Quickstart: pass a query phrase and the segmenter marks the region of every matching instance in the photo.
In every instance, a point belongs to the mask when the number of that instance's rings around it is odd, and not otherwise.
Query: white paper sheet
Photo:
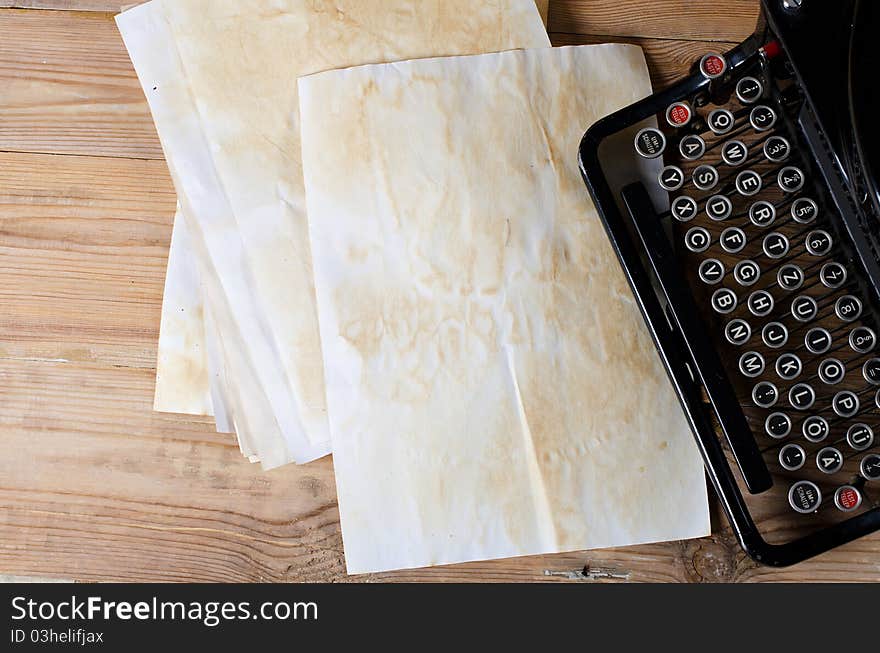
[[[303,160],[335,465],[347,566],[354,573],[706,536],[710,531],[703,465],[664,370],[578,172],[575,158],[582,133],[597,118],[651,93],[642,51],[632,46],[608,45],[417,61],[329,72],[300,80]]]

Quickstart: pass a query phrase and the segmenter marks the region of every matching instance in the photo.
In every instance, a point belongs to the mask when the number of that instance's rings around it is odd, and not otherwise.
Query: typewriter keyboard
[[[698,96],[672,103],[658,118],[659,127],[639,130],[634,144],[639,156],[663,161],[656,183],[669,197],[668,221],[681,265],[775,484],[783,511],[833,522],[877,506],[880,499],[880,344],[872,291],[846,242],[846,234],[820,176],[800,143],[796,120],[804,100],[783,59],[763,54],[741,72]],[[711,53],[699,63],[704,76],[721,79],[727,70],[723,57]]]

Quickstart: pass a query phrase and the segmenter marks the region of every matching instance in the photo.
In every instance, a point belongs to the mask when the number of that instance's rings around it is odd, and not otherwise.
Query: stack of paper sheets
[[[651,92],[641,50],[617,45],[551,49],[534,0],[155,0],[119,15],[118,23],[152,111],[181,204],[173,230],[160,338],[155,407],[160,411],[214,415],[219,431],[235,431],[243,454],[268,469],[288,463],[306,463],[333,451],[348,568],[360,572],[701,536],[708,533],[706,490],[698,452],[575,166],[577,145],[584,130],[598,118]]]

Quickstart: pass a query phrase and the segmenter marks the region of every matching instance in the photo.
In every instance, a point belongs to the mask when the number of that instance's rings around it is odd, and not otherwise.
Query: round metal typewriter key
[[[694,227],[689,230],[685,237],[685,243],[687,248],[694,253],[701,253],[707,250],[711,243],[711,237],[708,231],[702,227]]]
[[[770,322],[762,329],[762,340],[767,346],[773,349],[778,349],[784,346],[788,342],[789,334],[788,330],[782,323],[776,322]]]
[[[757,406],[763,408],[771,408],[778,402],[779,396],[779,392],[776,386],[769,382],[760,382],[753,388],[752,395],[752,399]]]
[[[846,435],[848,445],[857,452],[861,452],[871,448],[874,442],[874,433],[870,426],[862,423],[856,423],[849,428]]]
[[[773,224],[777,214],[775,206],[767,201],[761,200],[752,204],[749,210],[749,216],[750,220],[755,226],[763,228],[767,227]]]
[[[733,113],[726,109],[716,109],[711,112],[707,119],[707,123],[712,132],[718,135],[722,135],[727,133],[733,128],[735,121]]]
[[[742,346],[750,340],[752,333],[750,325],[745,320],[739,319],[734,319],[727,324],[725,328],[725,336],[729,343],[735,346]]]
[[[797,512],[803,514],[809,514],[815,512],[821,504],[822,498],[821,492],[817,485],[809,481],[798,481],[792,485],[789,491],[788,497],[791,507]]]
[[[668,192],[673,192],[679,190],[683,186],[685,179],[684,172],[677,166],[671,165],[665,167],[661,172],[658,179],[661,187]]]
[[[714,285],[718,283],[724,278],[725,270],[723,263],[716,259],[707,259],[700,264],[698,273],[701,280],[708,285]]]
[[[794,444],[787,444],[780,450],[778,458],[781,466],[788,471],[796,471],[802,468],[806,461],[806,453],[800,445]]]
[[[746,170],[739,173],[736,178],[735,183],[736,188],[739,193],[744,196],[752,196],[760,192],[763,186],[763,181],[761,175],[751,170]]]
[[[693,181],[695,186],[700,190],[707,191],[713,188],[718,184],[719,178],[719,174],[716,168],[710,165],[700,165],[693,171]]]
[[[720,221],[726,220],[732,213],[732,204],[730,199],[723,195],[713,195],[707,202],[706,207],[706,211],[711,220]]]
[[[737,227],[731,227],[724,230],[721,235],[719,241],[722,247],[727,253],[734,254],[738,253],[743,250],[747,243],[745,232],[741,229]]]
[[[775,439],[781,439],[787,437],[791,431],[792,425],[791,419],[785,414],[780,412],[776,412],[769,415],[765,421],[765,429],[766,433]]]
[[[869,454],[863,458],[860,464],[860,470],[862,477],[869,481],[875,481],[880,480],[880,455],[876,454]]]
[[[745,260],[738,262],[734,269],[734,278],[740,285],[748,287],[754,284],[760,277],[761,272],[759,266],[751,260]]]
[[[666,145],[666,137],[659,129],[653,128],[644,128],[638,132],[635,138],[635,148],[638,154],[644,158],[651,159],[659,157],[665,149]]]
[[[814,256],[825,256],[830,252],[833,246],[833,240],[828,232],[821,230],[817,230],[812,232],[806,237],[805,242],[806,248],[809,253]]]
[[[791,146],[786,138],[779,136],[771,136],[765,143],[763,147],[763,152],[766,159],[773,163],[781,163],[789,158],[791,151]]]
[[[748,148],[741,140],[732,140],[724,143],[721,149],[721,155],[723,162],[732,167],[738,166],[748,159]]]
[[[777,274],[777,281],[780,287],[788,291],[795,291],[802,287],[805,279],[805,275],[802,268],[794,264],[786,264],[780,268]]]
[[[679,151],[684,158],[691,161],[699,159],[705,153],[706,147],[705,141],[699,136],[694,134],[689,134],[682,138],[679,145]]]
[[[829,475],[837,473],[843,467],[844,459],[840,451],[833,447],[826,447],[819,451],[816,457],[816,463],[819,470]]]
[[[862,371],[865,379],[870,385],[880,385],[880,358],[872,358],[864,363]]]
[[[838,317],[845,322],[852,322],[856,320],[861,316],[862,310],[862,304],[859,299],[851,295],[839,298],[835,304],[835,312]]]
[[[699,67],[702,74],[709,79],[715,79],[720,77],[727,71],[727,61],[720,55],[715,53],[711,53],[706,55],[701,59]]]
[[[805,183],[805,178],[804,174],[800,169],[793,166],[783,167],[778,174],[777,179],[779,187],[786,193],[795,193],[802,189]]]
[[[831,349],[832,343],[832,336],[826,329],[817,327],[809,330],[805,337],[805,345],[810,352],[817,355],[821,355],[826,353]]]
[[[805,323],[815,319],[818,313],[818,304],[813,298],[802,294],[794,299],[791,306],[791,312],[794,318],[800,322]]]
[[[755,130],[760,132],[769,130],[774,126],[777,120],[777,114],[773,109],[765,105],[760,105],[751,110],[750,117],[750,123]]]
[[[713,294],[711,302],[715,311],[721,314],[728,314],[735,310],[738,303],[738,299],[735,293],[731,290],[724,288],[718,290]]]
[[[763,372],[765,368],[765,361],[762,355],[753,351],[744,354],[740,357],[739,364],[739,368],[742,374],[749,378],[754,378],[760,376]]]
[[[802,197],[797,199],[792,203],[791,210],[792,219],[801,224],[810,224],[815,221],[818,215],[818,206],[816,202],[809,198]]]
[[[824,265],[820,272],[820,279],[823,285],[831,289],[838,289],[844,285],[848,277],[846,268],[840,264],[835,262],[831,262]]]
[[[822,382],[828,385],[835,385],[841,382],[844,378],[846,374],[846,369],[844,365],[840,360],[834,358],[830,358],[823,361],[819,364],[818,371],[819,376]]]
[[[880,391],[879,389],[875,395],[875,405],[878,407],[876,408],[880,408]]]
[[[859,412],[860,403],[858,396],[854,393],[850,391],[841,391],[835,395],[832,401],[832,407],[835,413],[841,417],[848,418],[852,417]]]
[[[762,83],[754,77],[748,76],[739,80],[736,87],[736,94],[739,100],[744,104],[752,104],[760,99],[764,91]]]
[[[840,510],[844,512],[852,512],[858,509],[862,503],[862,496],[857,488],[848,485],[840,487],[835,491],[834,500],[835,506]]]
[[[830,427],[826,419],[820,416],[810,416],[802,424],[802,433],[807,440],[813,443],[817,443],[826,439],[830,431]]]
[[[676,102],[668,107],[666,113],[666,119],[670,126],[678,128],[683,127],[690,123],[693,116],[693,112],[687,103],[681,102]]]
[[[671,204],[671,212],[674,218],[681,222],[687,222],[693,219],[697,215],[699,208],[695,199],[685,195],[674,198]]]
[[[790,353],[786,353],[778,358],[775,366],[777,375],[784,380],[792,380],[796,378],[801,374],[803,367],[801,360],[797,355]]]
[[[789,392],[789,402],[794,409],[800,411],[807,411],[815,404],[816,396],[815,390],[809,385],[805,383],[800,383],[792,387]]]
[[[790,247],[788,239],[782,233],[774,232],[764,238],[763,245],[763,250],[766,255],[773,259],[780,259],[787,255]]]
[[[855,329],[849,334],[849,345],[855,352],[863,354],[869,353],[875,348],[877,339],[876,334],[872,329],[862,326]]]
[[[758,317],[764,317],[770,314],[774,307],[775,303],[771,294],[764,290],[759,290],[750,295],[747,302],[749,311],[754,315]]]

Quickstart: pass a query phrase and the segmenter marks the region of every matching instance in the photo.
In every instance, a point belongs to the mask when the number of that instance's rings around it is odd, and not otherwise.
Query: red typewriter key
[[[715,53],[711,53],[704,56],[700,63],[700,71],[707,79],[715,79],[723,75],[727,69],[727,62],[722,56]]]
[[[690,107],[684,102],[676,102],[668,107],[666,114],[667,122],[673,127],[683,127],[690,123],[693,116],[693,113]]]
[[[844,486],[837,489],[834,496],[834,501],[837,508],[845,512],[850,512],[858,509],[862,502],[862,495],[854,486]]]

